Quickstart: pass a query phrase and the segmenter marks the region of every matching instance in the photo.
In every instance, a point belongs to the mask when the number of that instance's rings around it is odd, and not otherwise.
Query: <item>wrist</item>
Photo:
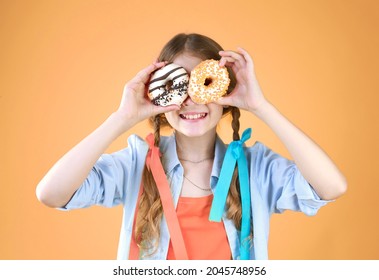
[[[253,108],[250,108],[248,111],[255,115],[259,118],[261,119],[263,118],[268,114],[270,110],[273,106],[270,102],[265,99],[262,99],[262,100],[258,105]]]
[[[255,111],[255,114],[258,118],[272,129],[273,129],[279,125],[279,127],[283,124],[282,122],[285,118],[278,110],[273,104],[267,101],[259,107],[259,109]]]
[[[105,122],[109,127],[110,131],[111,131],[116,135],[114,136],[119,136],[128,130],[136,124],[137,122],[134,121],[118,111],[112,113]]]

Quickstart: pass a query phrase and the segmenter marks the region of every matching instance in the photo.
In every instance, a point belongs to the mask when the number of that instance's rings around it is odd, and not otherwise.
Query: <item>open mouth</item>
[[[204,119],[207,115],[207,113],[189,113],[185,114],[179,114],[180,118],[187,120],[195,120]]]

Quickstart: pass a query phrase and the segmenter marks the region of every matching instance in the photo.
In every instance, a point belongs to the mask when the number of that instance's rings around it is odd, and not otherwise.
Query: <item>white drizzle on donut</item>
[[[171,63],[155,71],[152,76],[149,85],[149,89],[148,96],[154,105],[165,106],[175,104],[180,106],[188,96],[187,92],[189,79],[188,74],[184,68],[178,65]]]

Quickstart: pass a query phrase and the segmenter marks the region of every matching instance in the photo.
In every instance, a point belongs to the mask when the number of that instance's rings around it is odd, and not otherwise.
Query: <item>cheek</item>
[[[171,112],[167,113],[165,113],[165,117],[166,117],[168,123],[172,126],[173,126],[173,122],[174,124],[176,117],[177,119],[177,115],[175,113]]]
[[[212,116],[215,120],[216,119],[220,120],[223,114],[223,107],[220,105],[214,104],[210,104],[212,105],[208,105],[210,110],[212,114]]]

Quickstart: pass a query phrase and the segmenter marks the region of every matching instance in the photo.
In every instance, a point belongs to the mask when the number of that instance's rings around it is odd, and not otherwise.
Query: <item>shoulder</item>
[[[148,146],[144,139],[143,139],[139,136],[135,134],[133,134],[129,136],[127,140],[128,144],[128,147],[146,147]]]
[[[137,154],[141,153],[145,154],[148,150],[148,144],[144,139],[139,136],[135,134],[133,134],[129,136],[127,140],[128,144],[126,149],[130,150],[133,154],[137,153]]]
[[[261,142],[256,142],[252,146],[245,148],[245,152],[248,163],[249,162],[251,169],[252,167],[256,175],[262,172],[268,175],[274,173],[279,173],[293,166],[294,166],[294,162],[279,154],[274,151]]]
[[[272,150],[262,143],[258,141],[251,146],[248,146],[244,148],[246,156],[249,158],[260,159],[269,153],[273,152],[272,151]]]

